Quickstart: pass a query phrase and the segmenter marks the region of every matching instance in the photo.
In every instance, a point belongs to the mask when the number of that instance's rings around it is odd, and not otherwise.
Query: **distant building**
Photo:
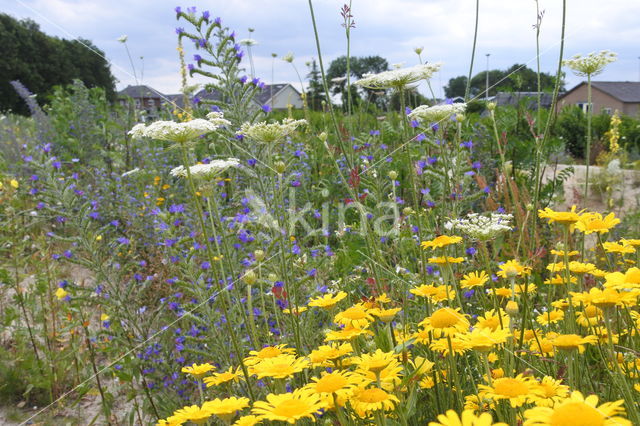
[[[294,108],[299,109],[303,107],[302,95],[291,84],[285,83],[270,85],[266,83],[260,92],[256,93],[253,102],[253,107],[258,108],[267,105],[274,110],[286,110],[290,104]],[[215,90],[209,91],[202,89],[192,96],[191,101],[197,104],[202,100],[221,101],[221,96],[219,92]],[[178,108],[184,108],[184,98],[182,94],[174,94],[172,95],[167,95],[165,102],[174,102]]]
[[[145,118],[147,120],[152,120],[158,118],[158,117],[166,96],[151,87],[144,85],[139,85],[133,86],[129,85],[124,89],[118,92],[118,101],[125,106],[128,102],[129,97],[134,100],[136,109],[142,111],[146,111]]]
[[[525,99],[527,109],[536,110],[537,106],[539,92],[498,92],[492,101],[498,106],[518,106]],[[551,107],[553,94],[551,93],[542,92],[540,98],[540,106],[547,109]]]
[[[626,115],[638,115],[640,104],[640,82],[592,82],[592,111],[597,114],[601,113],[612,114],[616,109]],[[569,105],[577,105],[585,111],[589,108],[587,100],[587,82],[582,82],[558,98],[558,110]]]

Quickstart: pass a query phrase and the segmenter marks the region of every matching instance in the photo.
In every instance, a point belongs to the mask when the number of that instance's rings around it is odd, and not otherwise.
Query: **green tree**
[[[306,63],[309,69],[309,72],[306,77],[308,80],[307,101],[310,108],[314,110],[320,110],[322,107],[322,102],[325,101],[325,94],[320,71],[317,63],[314,58],[310,63]]]
[[[49,36],[40,31],[38,24],[31,20],[19,21],[6,14],[0,14],[0,53],[2,57],[0,64],[0,110],[9,110],[22,114],[28,114],[28,108],[9,83],[14,80],[19,80],[37,96],[38,102],[42,105],[53,92],[53,86],[69,84],[75,79],[81,79],[87,87],[102,87],[109,99],[115,99],[115,82],[103,53],[87,40],[65,40]]]
[[[350,57],[350,76],[352,84],[357,79],[362,78],[364,74],[371,73],[380,73],[389,69],[389,65],[386,59],[379,56],[370,56],[366,57]],[[346,56],[341,56],[332,61],[327,71],[327,78],[330,86],[330,90],[333,95],[341,94],[343,105],[347,104],[346,84],[347,64]],[[378,90],[364,89],[359,92],[358,87],[351,85],[351,98],[354,105],[364,99],[371,103],[378,104],[386,102],[385,97],[386,92]]]
[[[535,71],[527,67],[523,64],[515,64],[505,70],[489,70],[489,96],[493,96],[499,92],[514,92],[518,91],[531,92],[537,92],[537,75]],[[444,88],[446,97],[451,98],[458,96],[464,96],[467,80],[467,76],[459,76],[449,80],[449,84]],[[471,96],[483,97],[486,91],[487,71],[482,71],[472,77],[470,87]],[[551,91],[555,85],[555,76],[547,73],[541,73],[541,91]],[[564,90],[564,82],[561,82],[561,90]]]

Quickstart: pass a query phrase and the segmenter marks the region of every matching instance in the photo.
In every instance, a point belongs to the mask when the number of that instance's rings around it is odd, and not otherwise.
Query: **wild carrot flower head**
[[[288,118],[286,118],[279,123],[278,122],[272,123],[262,122],[254,124],[248,123],[243,124],[237,134],[245,136],[257,142],[269,144],[277,143],[283,141],[287,136],[291,134],[299,127],[307,123],[305,119],[295,120]]]
[[[578,54],[569,59],[563,60],[563,65],[568,67],[573,70],[574,73],[579,76],[592,76],[600,74],[609,63],[616,61],[617,57],[616,53],[604,50],[597,53],[593,52],[585,56],[582,56]]]
[[[511,221],[514,217],[510,214],[492,213],[480,214],[472,213],[463,218],[448,221],[444,226],[447,230],[451,229],[459,231],[468,236],[472,239],[482,241],[488,241],[494,239],[502,233],[511,231]]]
[[[460,114],[463,114],[466,108],[466,103],[453,103],[451,104],[444,104],[432,106],[422,105],[415,108],[408,116],[410,120],[418,120],[427,125],[434,123],[440,123],[453,117]]]
[[[400,89],[423,80],[428,80],[441,68],[440,62],[435,64],[424,64],[406,68],[400,68],[375,74],[365,76],[353,84],[372,89],[385,89],[389,88]]]

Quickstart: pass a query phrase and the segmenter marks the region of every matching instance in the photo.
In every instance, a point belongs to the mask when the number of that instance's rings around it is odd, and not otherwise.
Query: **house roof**
[[[611,81],[607,82],[601,81],[593,81],[591,86],[625,103],[640,103],[640,82],[620,81]],[[562,96],[565,96],[583,85],[586,85],[586,82],[582,82],[567,92]]]
[[[495,97],[496,104],[500,106],[509,105],[517,105],[521,100],[525,99],[529,100],[528,107],[535,109],[537,108],[537,100],[538,92],[499,92]],[[553,94],[544,92],[541,95],[541,107],[547,108],[551,106]]]
[[[161,98],[165,96],[160,92],[148,86],[144,85],[135,85],[133,86],[129,85],[124,89],[118,92],[118,96],[128,96],[132,98]]]
[[[265,84],[262,90],[256,93],[254,100],[258,105],[264,105],[269,103],[272,96],[274,97],[286,87],[291,86],[299,95],[299,92],[292,86],[288,83],[280,83],[271,85]],[[220,101],[221,99],[220,93],[214,89],[208,91],[205,89],[201,89],[192,97],[202,100]],[[183,107],[183,96],[179,93],[174,95],[167,95],[166,97],[173,101],[179,107]]]

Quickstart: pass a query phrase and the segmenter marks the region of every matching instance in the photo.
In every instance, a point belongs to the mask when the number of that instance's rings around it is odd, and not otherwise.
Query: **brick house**
[[[158,118],[161,109],[166,96],[151,87],[144,85],[137,85],[133,86],[129,85],[124,89],[118,92],[118,99],[121,104],[126,105],[129,98],[134,100],[136,109],[142,111],[146,111],[145,120],[152,120]]]
[[[631,116],[637,116],[640,112],[640,82],[592,82],[592,98],[593,110],[595,114],[603,113],[612,114],[616,110],[623,114]],[[572,105],[576,105],[587,111],[587,82],[582,82],[560,96],[558,100],[558,111],[565,106]]]

